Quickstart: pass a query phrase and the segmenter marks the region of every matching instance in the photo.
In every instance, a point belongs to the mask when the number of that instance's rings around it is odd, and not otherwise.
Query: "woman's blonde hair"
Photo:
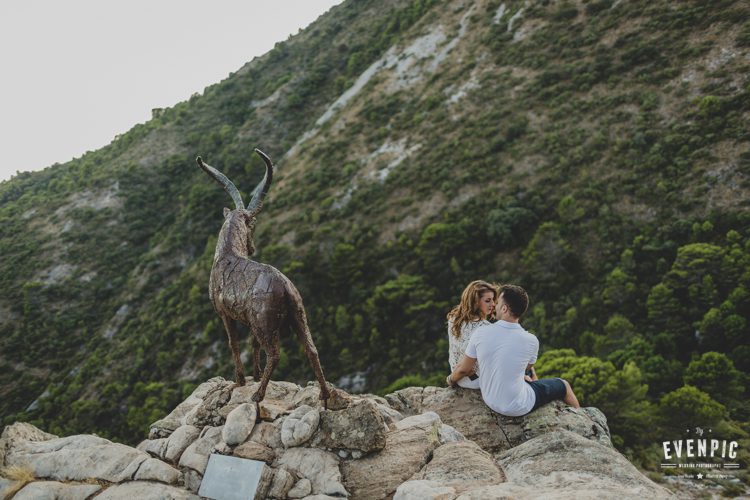
[[[447,319],[452,322],[451,329],[451,334],[457,338],[460,337],[461,327],[465,323],[482,319],[480,309],[480,298],[487,292],[492,292],[494,300],[497,301],[499,295],[499,291],[498,287],[483,280],[475,280],[468,284],[462,293],[460,303],[451,310],[447,315]]]

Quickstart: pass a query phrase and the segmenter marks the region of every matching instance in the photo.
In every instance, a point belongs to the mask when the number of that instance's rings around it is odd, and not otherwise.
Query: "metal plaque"
[[[217,454],[211,454],[209,459],[198,494],[202,497],[218,500],[254,500],[264,466],[264,462]]]

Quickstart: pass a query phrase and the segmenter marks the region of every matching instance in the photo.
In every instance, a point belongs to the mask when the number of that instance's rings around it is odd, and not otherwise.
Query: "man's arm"
[[[463,354],[459,362],[454,370],[446,379],[447,386],[456,387],[458,380],[475,372],[476,359]]]

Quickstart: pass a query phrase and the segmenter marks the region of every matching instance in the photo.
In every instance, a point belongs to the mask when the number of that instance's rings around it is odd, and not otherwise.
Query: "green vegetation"
[[[478,278],[523,284],[533,304],[523,324],[541,339],[540,376],[567,377],[585,405],[598,406],[607,415],[616,446],[641,466],[659,466],[653,444],[687,426],[705,426],[748,449],[750,349],[750,157],[750,69],[747,62],[749,8],[743,2],[585,1],[581,10],[572,2],[537,2],[523,10],[511,32],[507,24],[524,2],[507,2],[504,18],[492,23],[501,1],[478,5],[458,46],[431,74],[425,61],[411,86],[394,83],[393,70],[382,70],[342,109],[287,157],[283,156],[357,77],[393,47],[400,50],[440,27],[447,40],[457,36],[464,11],[445,1],[346,1],[304,31],[200,95],[165,110],[98,151],[38,173],[22,174],[0,185],[0,410],[4,424],[20,418],[56,433],[94,432],[133,443],[143,438],[149,422],[171,410],[197,384],[213,376],[233,376],[223,330],[207,299],[206,284],[227,195],[194,166],[197,153],[226,173],[247,194],[263,171],[251,148],[260,146],[279,161],[279,171],[257,225],[256,257],[283,270],[301,290],[327,377],[332,381],[360,372],[366,376],[366,391],[382,393],[410,385],[441,384],[447,372],[446,314],[467,282]],[[312,377],[300,344],[287,337],[275,378],[304,382]],[[413,152],[392,167],[399,154],[399,144]],[[722,42],[737,52],[736,58],[722,55]]]

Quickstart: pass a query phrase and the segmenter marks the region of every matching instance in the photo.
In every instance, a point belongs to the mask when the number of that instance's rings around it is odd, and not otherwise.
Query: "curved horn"
[[[244,204],[240,192],[232,182],[223,174],[216,169],[204,163],[199,155],[196,160],[201,169],[205,171],[208,175],[221,185],[230,196],[235,203],[235,208],[240,209],[244,207]]]
[[[252,212],[255,214],[261,210],[263,200],[268,191],[272,180],[274,167],[271,158],[259,149],[255,148],[254,150],[263,160],[266,166],[266,171],[263,178],[253,191],[251,200],[247,206],[247,210]]]

